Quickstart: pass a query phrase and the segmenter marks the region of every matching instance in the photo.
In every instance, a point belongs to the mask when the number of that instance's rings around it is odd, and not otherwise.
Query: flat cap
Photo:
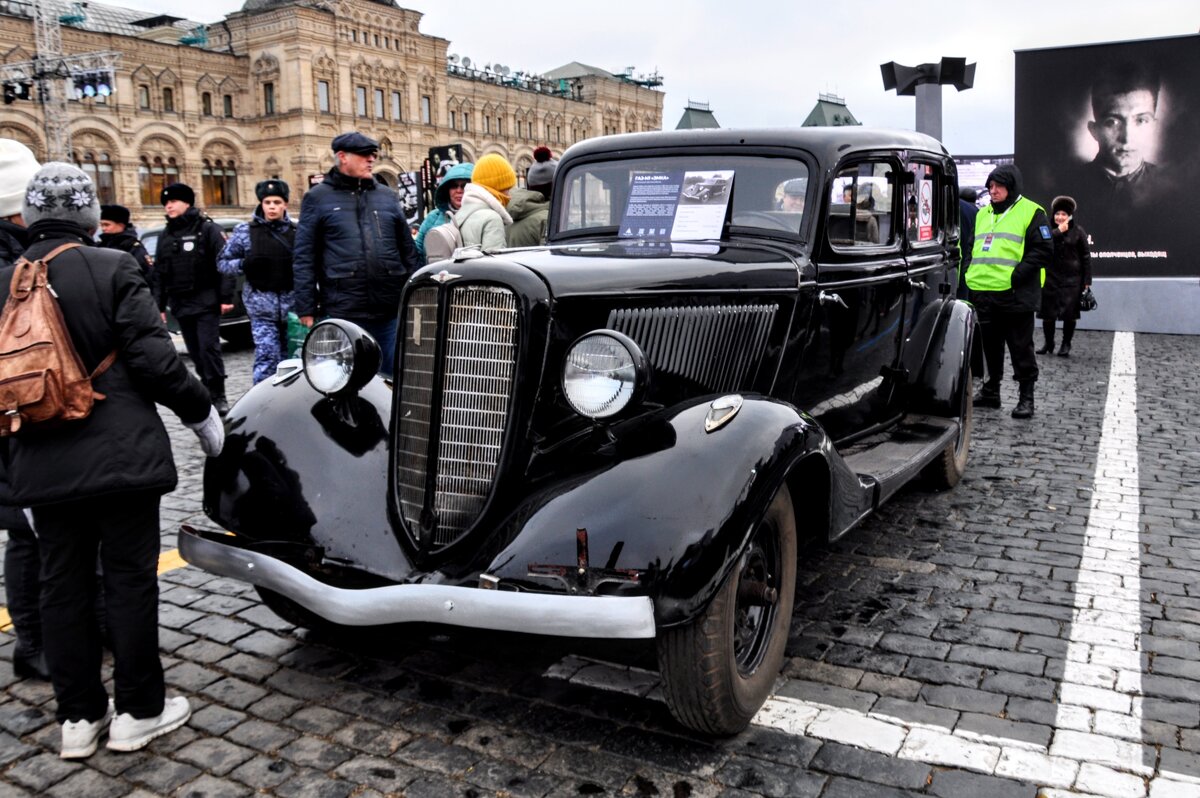
[[[355,131],[340,134],[332,140],[331,148],[335,153],[341,151],[363,155],[368,155],[377,152],[379,148],[378,142],[363,134]]]

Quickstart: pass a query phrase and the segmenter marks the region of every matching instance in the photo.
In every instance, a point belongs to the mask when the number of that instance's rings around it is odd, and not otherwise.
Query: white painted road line
[[[1117,332],[1114,337],[1107,396],[1092,489],[1091,508],[1078,570],[1064,569],[1074,580],[1074,609],[1053,734],[1049,745],[980,732],[959,719],[949,726],[930,719],[930,706],[887,698],[887,711],[868,710],[776,695],[768,700],[752,723],[799,736],[834,741],[929,764],[954,767],[1040,783],[1045,798],[1086,794],[1146,796],[1153,798],[1200,798],[1200,785],[1194,777],[1161,769],[1155,777],[1156,748],[1142,743],[1142,674],[1139,516],[1140,516],[1134,334]],[[548,670],[545,676],[660,700],[662,692],[649,688],[657,673],[570,656]],[[1122,730],[1120,737],[1109,733],[1114,727]]]

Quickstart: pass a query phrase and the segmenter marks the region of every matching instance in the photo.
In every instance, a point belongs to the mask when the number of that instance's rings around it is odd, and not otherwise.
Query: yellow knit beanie
[[[474,166],[471,182],[488,190],[502,204],[507,205],[509,197],[505,194],[501,193],[510,189],[515,186],[517,181],[515,172],[511,164],[502,156],[494,153],[483,156]]]

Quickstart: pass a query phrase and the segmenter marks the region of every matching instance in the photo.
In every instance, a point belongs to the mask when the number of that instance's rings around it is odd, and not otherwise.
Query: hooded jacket
[[[48,428],[30,427],[5,440],[10,492],[7,500],[22,508],[124,492],[141,491],[164,493],[174,490],[177,480],[170,441],[155,404],[164,404],[188,424],[203,421],[210,412],[209,394],[179,358],[136,262],[126,253],[94,247],[87,231],[69,222],[47,218],[30,226],[29,258],[41,257],[63,243],[72,242],[83,246],[59,254],[48,266],[50,283],[54,286],[72,342],[89,374],[115,348],[119,354],[113,365],[94,380],[95,390],[105,395],[87,418]],[[0,302],[7,300],[13,269],[0,269]]]
[[[368,320],[394,318],[398,310],[400,294],[409,275],[419,267],[419,259],[402,206],[394,190],[378,184],[373,178],[359,179],[346,176],[335,166],[327,173],[324,181],[310,189],[303,198],[295,242],[293,269],[294,273],[295,313],[300,316],[321,316]]]
[[[526,247],[537,246],[544,242],[550,207],[550,201],[539,191],[517,188],[511,190],[509,203],[506,208],[513,220],[507,232],[507,243],[509,247]]]
[[[1049,268],[1053,253],[1049,220],[1043,210],[1038,207],[1026,229],[1023,252],[1020,261],[1013,270],[1010,289],[998,291],[970,291],[970,300],[983,312],[1036,312],[1041,306],[1041,270]],[[1016,165],[1006,164],[998,167],[988,176],[986,184],[997,183],[1008,189],[1008,195],[1004,201],[981,210],[976,218],[975,247],[977,252],[988,234],[990,219],[999,218],[1021,200],[1022,178]],[[973,260],[970,269],[980,268]]]
[[[426,257],[424,242],[426,234],[432,228],[449,222],[453,215],[449,193],[449,185],[450,181],[463,180],[470,181],[474,165],[470,163],[460,163],[448,170],[443,178],[439,183],[435,193],[435,202],[436,208],[426,216],[420,227],[414,243],[423,261]]]
[[[481,186],[471,183],[466,186],[462,206],[454,217],[461,231],[465,247],[477,246],[486,251],[502,250],[507,244],[506,229],[514,221],[506,209],[491,193]]]

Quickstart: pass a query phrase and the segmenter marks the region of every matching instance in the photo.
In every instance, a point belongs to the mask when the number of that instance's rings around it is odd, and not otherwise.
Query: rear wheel
[[[667,703],[676,719],[684,726],[706,734],[731,735],[744,729],[772,691],[782,665],[793,605],[797,558],[795,517],[787,486],[781,487],[755,530],[741,560],[702,615],[686,625],[664,631],[657,640],[658,657]]]
[[[945,490],[953,487],[958,483],[965,472],[968,460],[973,414],[973,402],[971,390],[971,371],[968,366],[964,379],[964,386],[959,419],[959,431],[956,437],[922,472],[923,479],[930,488],[937,490]]]

